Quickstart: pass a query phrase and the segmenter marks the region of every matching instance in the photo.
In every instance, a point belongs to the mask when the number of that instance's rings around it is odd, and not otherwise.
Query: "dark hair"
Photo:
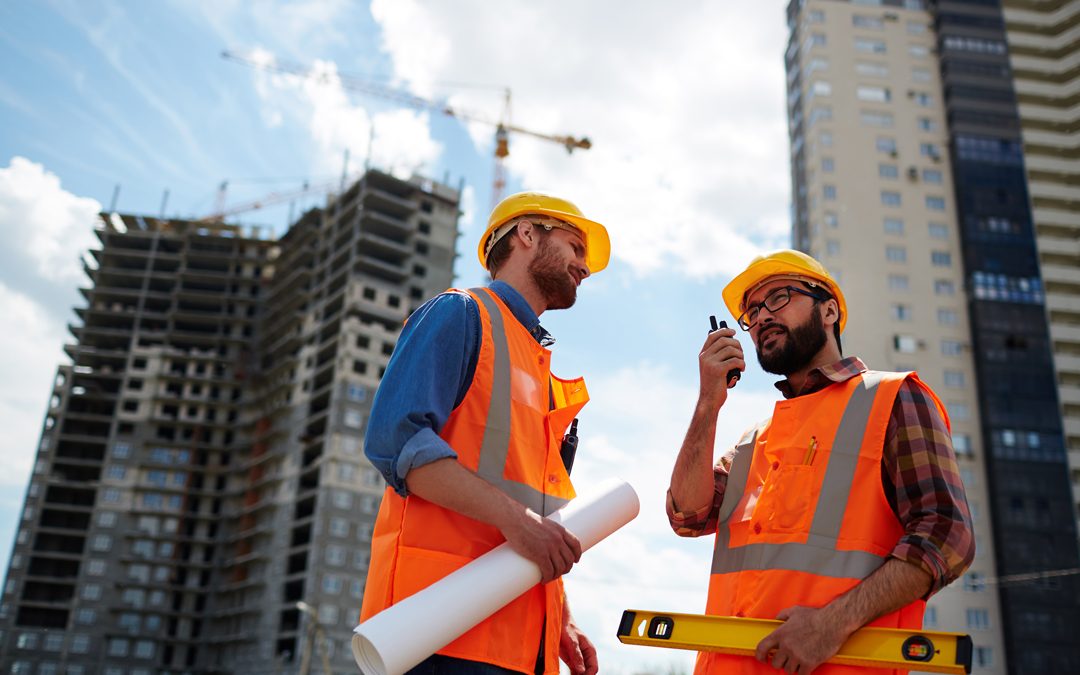
[[[825,290],[819,290],[814,286],[806,282],[802,282],[807,289],[815,292],[814,298],[815,306],[821,303],[835,298],[832,294]],[[837,347],[841,355],[843,355],[841,339],[840,323],[839,306],[838,309],[838,317],[836,323],[834,323],[833,332]]]
[[[508,259],[513,248],[511,242],[519,226],[515,225],[504,235],[495,244],[488,254],[487,261],[487,268],[490,276],[494,278],[495,275]],[[538,237],[543,238],[550,234],[550,230],[541,225],[534,225],[533,231]]]

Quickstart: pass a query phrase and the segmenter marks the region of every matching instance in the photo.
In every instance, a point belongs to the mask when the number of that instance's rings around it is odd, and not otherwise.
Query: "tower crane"
[[[508,88],[504,89],[504,109],[499,120],[453,107],[444,102],[438,102],[351,75],[337,73],[341,86],[347,90],[396,102],[409,107],[436,112],[467,122],[479,123],[496,128],[494,154],[495,165],[492,198],[493,205],[500,200],[505,186],[505,159],[509,154],[509,134],[518,134],[560,144],[570,153],[577,149],[584,150],[591,148],[591,142],[588,138],[538,132],[510,123],[511,92]],[[286,61],[257,59],[250,56],[227,50],[220,55],[225,59],[260,70],[317,79],[329,84],[329,79],[326,74],[316,75],[310,67]]]

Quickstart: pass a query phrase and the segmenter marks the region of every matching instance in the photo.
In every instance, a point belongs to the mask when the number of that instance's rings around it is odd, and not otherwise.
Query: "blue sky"
[[[783,3],[680,3],[677,16],[664,6],[620,2],[454,3],[312,1],[178,0],[174,2],[7,2],[0,10],[0,222],[6,246],[0,251],[0,551],[6,566],[54,375],[83,283],[79,259],[93,243],[94,213],[108,206],[119,183],[118,210],[157,215],[167,189],[166,216],[209,215],[223,180],[228,205],[339,178],[347,150],[352,173],[366,161],[407,177],[413,171],[466,186],[457,284],[472,285],[484,281],[473,251],[491,201],[492,129],[350,92],[341,86],[338,72],[498,118],[503,86],[513,90],[513,122],[536,131],[591,137],[593,149],[569,155],[555,144],[514,136],[507,165],[511,189],[549,189],[576,202],[611,231],[613,264],[583,285],[577,307],[541,317],[556,336],[555,372],[586,375],[593,399],[583,415],[575,482],[583,492],[591,481],[620,474],[638,488],[643,515],[588,555],[568,579],[571,607],[600,648],[605,672],[634,672],[646,664],[689,663],[685,654],[618,645],[612,636],[623,608],[702,611],[711,541],[681,541],[669,532],[663,513],[663,492],[698,390],[696,357],[712,314],[727,319],[718,292],[757,251],[788,244],[789,187],[782,59],[786,37]],[[753,363],[720,418],[720,445],[735,441],[742,428],[770,413],[771,379]],[[220,58],[223,49],[312,66],[324,75],[325,84],[261,72]],[[289,205],[241,214],[237,220],[280,234],[287,224]],[[296,212],[322,197],[296,199]]]

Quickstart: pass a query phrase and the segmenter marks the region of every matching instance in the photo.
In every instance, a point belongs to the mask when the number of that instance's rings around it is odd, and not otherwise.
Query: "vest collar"
[[[823,389],[831,384],[843,382],[867,370],[867,366],[858,357],[850,356],[831,364],[810,371],[801,390],[796,393],[787,379],[776,382],[774,386],[781,392],[785,399],[789,399],[814,393]]]
[[[522,326],[543,346],[547,347],[555,342],[554,337],[540,325],[539,319],[528,303],[520,293],[507,282],[500,280],[490,282],[488,288],[494,292],[507,306]]]

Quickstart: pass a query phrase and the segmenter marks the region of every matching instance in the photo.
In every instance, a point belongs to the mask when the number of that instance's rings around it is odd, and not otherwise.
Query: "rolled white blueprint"
[[[352,652],[357,663],[364,675],[401,675],[497,611],[541,581],[539,566],[515,552],[508,544],[504,543],[428,587],[387,608],[356,627],[352,641]],[[583,551],[588,549],[635,518],[639,510],[639,500],[633,488],[621,479],[613,478],[602,483],[584,496],[578,497],[549,517],[578,537]]]

